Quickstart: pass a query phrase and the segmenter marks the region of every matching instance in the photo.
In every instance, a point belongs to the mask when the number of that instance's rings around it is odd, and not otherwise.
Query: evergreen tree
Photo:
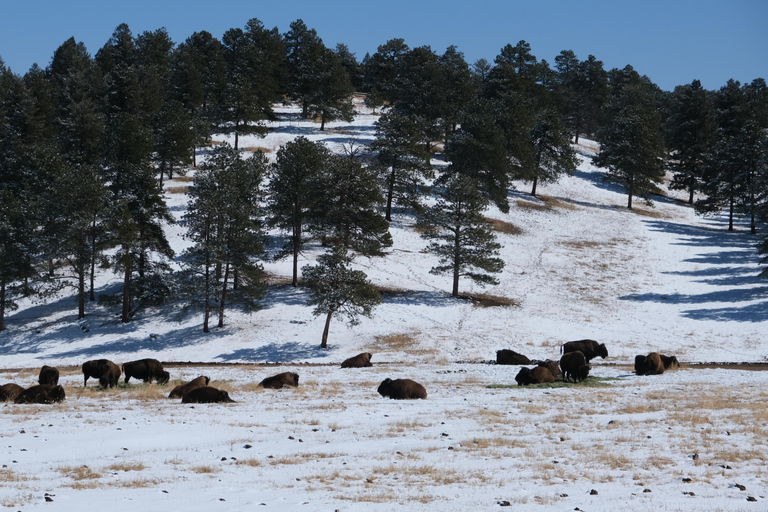
[[[382,301],[381,295],[367,278],[364,272],[350,269],[352,259],[343,246],[337,246],[320,257],[317,264],[313,266],[308,265],[301,268],[306,285],[311,290],[307,304],[316,308],[312,311],[315,316],[326,315],[326,319],[320,347],[326,349],[330,323],[333,317],[345,317],[351,326],[358,325],[360,316],[372,317],[372,309]]]
[[[575,153],[570,143],[570,138],[565,128],[554,110],[549,109],[540,112],[529,135],[530,146],[530,158],[520,164],[523,171],[519,174],[524,180],[532,182],[531,196],[535,196],[538,182],[546,183],[556,182],[562,174],[572,174],[577,164]]]
[[[392,105],[398,101],[398,81],[403,71],[403,58],[410,50],[401,38],[388,40],[377,48],[377,52],[364,61],[364,87],[368,94],[366,105],[374,109],[379,106],[386,104]]]
[[[702,187],[705,156],[711,149],[714,143],[714,118],[712,106],[699,80],[694,80],[691,84],[676,87],[672,97],[672,113],[666,121],[668,135],[669,163],[674,173],[670,188],[689,191],[689,204],[693,205],[695,193]]]
[[[434,172],[424,164],[426,158],[423,145],[419,144],[419,134],[417,125],[406,117],[396,112],[389,112],[381,117],[376,124],[376,138],[369,146],[376,154],[377,168],[380,172],[380,178],[384,183],[384,187],[386,199],[385,218],[390,223],[392,219],[392,205],[396,204],[420,211],[420,197],[426,190],[425,180],[434,178]]]
[[[354,118],[354,109],[351,96],[354,90],[348,74],[338,55],[330,50],[323,48],[314,82],[313,90],[303,97],[308,115],[320,117],[321,121],[320,131],[324,131],[325,124],[340,119],[350,123]]]
[[[265,287],[263,268],[256,260],[264,255],[264,225],[261,204],[261,186],[266,170],[266,158],[259,152],[247,159],[240,158],[239,152],[227,144],[222,144],[215,149],[196,175],[190,191],[190,200],[185,222],[188,228],[187,235],[195,244],[183,254],[186,264],[195,277],[196,289],[201,292],[204,314],[203,331],[209,332],[209,316],[218,307],[218,327],[224,327],[225,308],[233,301],[239,301],[249,309],[257,308],[257,300],[263,296]]]
[[[638,196],[648,201],[654,189],[654,183],[660,183],[664,175],[663,161],[664,149],[661,133],[660,117],[655,105],[655,98],[649,95],[647,84],[630,65],[621,70],[614,70],[611,82],[611,98],[606,107],[606,123],[598,133],[602,151],[593,159],[596,166],[609,168],[606,178],[625,186],[628,196],[628,206],[631,210],[633,197]]]
[[[496,241],[489,222],[483,218],[482,213],[488,203],[487,199],[480,193],[477,182],[464,174],[454,173],[449,178],[442,193],[438,198],[436,205],[429,208],[419,218],[418,225],[424,229],[423,237],[431,241],[426,250],[438,256],[439,265],[431,269],[430,273],[437,275],[448,274],[452,276],[452,296],[459,297],[459,279],[466,276],[481,286],[499,283],[491,274],[500,272],[505,264],[498,256],[500,245]]]
[[[355,54],[351,52],[346,44],[341,43],[337,43],[334,52],[342,65],[346,71],[353,88],[356,92],[362,90],[363,82],[363,74],[361,66],[356,59]]]
[[[28,226],[22,200],[10,190],[0,186],[0,332],[6,329],[5,318],[6,312],[13,311],[18,307],[15,300],[24,295],[24,290],[21,284],[32,272],[28,256],[29,236]]]
[[[441,72],[443,95],[441,116],[444,134],[443,139],[446,144],[450,137],[456,130],[462,110],[475,98],[475,91],[470,70],[464,58],[463,53],[459,52],[455,46],[449,46],[443,54],[438,57],[438,64]]]
[[[313,186],[318,181],[318,177],[325,168],[330,157],[330,151],[321,143],[312,142],[303,137],[299,137],[279,148],[275,162],[272,166],[272,176],[270,182],[269,206],[270,224],[288,232],[289,239],[276,256],[276,260],[292,254],[293,262],[293,273],[292,282],[293,286],[298,286],[298,258],[304,244],[307,240],[307,226],[312,205],[325,195],[318,195]]]
[[[166,173],[169,179],[173,179],[173,171],[178,168],[191,163],[195,144],[196,135],[192,126],[193,119],[180,101],[173,100],[165,102],[161,108],[155,115],[153,122],[154,139],[155,145],[153,155],[153,160],[159,172],[161,187],[163,182],[163,177]]]

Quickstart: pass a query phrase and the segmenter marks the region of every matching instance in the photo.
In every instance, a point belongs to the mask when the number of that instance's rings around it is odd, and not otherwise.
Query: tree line
[[[636,196],[648,202],[668,169],[673,173],[672,187],[687,190],[690,202],[700,213],[728,211],[732,230],[734,215],[748,215],[753,233],[767,219],[768,89],[763,78],[744,85],[732,80],[716,92],[704,90],[698,80],[665,92],[630,67],[608,70],[592,55],[582,61],[570,50],[561,51],[552,65],[535,57],[526,41],[506,45],[492,63],[482,58],[470,65],[454,45],[439,54],[427,46],[410,48],[402,38],[389,40],[359,62],[343,43],[328,49],[316,32],[297,19],[284,34],[251,18],[243,28],[231,28],[219,39],[202,30],[176,45],[163,28],[135,35],[122,23],[93,57],[73,37],[61,44],[44,70],[35,64],[23,77],[10,72],[0,60],[0,331],[19,297],[50,294],[68,285],[77,289],[78,318],[84,318],[86,300],[95,301],[95,272],[109,268],[122,277],[122,296],[99,298],[120,307],[122,322],[128,322],[140,305],[176,298],[203,311],[205,332],[213,315],[222,327],[226,308],[235,302],[254,309],[265,292],[264,262],[270,229],[286,234],[277,256],[293,258],[292,285],[298,286],[300,269],[317,315],[325,315],[324,347],[331,317],[345,315],[353,324],[381,300],[364,273],[350,268],[356,255],[380,255],[392,242],[387,228],[394,209],[415,216],[429,250],[440,259],[431,272],[452,276],[452,295],[458,296],[461,277],[491,285],[503,267],[498,244],[482,213],[491,203],[506,213],[513,179],[527,182],[534,197],[539,184],[553,182],[577,167],[573,143],[586,136],[602,144],[594,163],[607,169],[606,178],[625,187],[630,209]],[[323,145],[300,137],[280,148],[272,165],[260,152],[245,158],[238,144],[242,135],[267,133],[267,121],[278,119],[272,107],[284,101],[299,104],[302,117],[316,119],[322,131],[328,122],[353,119],[352,93],[364,92],[366,105],[379,113],[375,140],[364,150],[350,146],[346,155],[333,154]],[[173,253],[163,228],[173,221],[163,197],[163,180],[197,167],[183,224],[192,246],[178,257],[183,270],[171,272]],[[298,269],[298,256],[309,241],[320,241],[327,250],[314,264]],[[197,152],[209,147],[212,133],[231,134],[234,144],[216,146],[198,163]],[[437,174],[430,161],[438,151],[448,164]],[[759,248],[768,264],[768,237]]]

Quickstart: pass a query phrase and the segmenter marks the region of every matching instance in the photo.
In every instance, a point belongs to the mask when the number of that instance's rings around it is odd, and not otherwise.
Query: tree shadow
[[[307,343],[291,342],[282,342],[280,343],[270,343],[257,348],[249,349],[238,349],[228,353],[218,354],[215,358],[227,362],[244,361],[291,362],[303,359],[321,359],[330,357],[331,350],[327,349],[320,349],[319,342],[311,345]]]

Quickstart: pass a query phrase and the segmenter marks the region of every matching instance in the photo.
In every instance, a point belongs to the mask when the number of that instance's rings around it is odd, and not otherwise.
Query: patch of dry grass
[[[172,186],[174,187],[169,187],[165,189],[166,192],[170,194],[185,194],[189,191],[189,186]]]
[[[11,508],[15,508],[34,503],[38,500],[33,493],[29,493],[19,492],[17,495],[4,497],[0,502],[0,507]]]
[[[520,303],[514,299],[506,297],[498,296],[487,294],[464,294],[459,297],[471,301],[475,307],[500,307],[520,306]]]
[[[245,151],[255,153],[259,151],[265,154],[270,154],[273,150],[272,148],[268,148],[259,146],[250,146],[248,147],[239,148]]]
[[[131,471],[142,471],[147,468],[143,463],[139,462],[124,462],[120,463],[115,463],[111,465],[106,468],[112,471],[122,471],[126,472]]]
[[[576,210],[578,207],[574,204],[570,202],[561,200],[548,196],[540,195],[538,198],[551,208],[558,208],[572,210]]]
[[[374,336],[375,341],[371,347],[371,352],[380,352],[397,351],[406,353],[410,355],[419,356],[427,355],[432,353],[432,351],[424,348],[420,348],[417,338],[421,334],[419,330],[405,333],[399,333],[387,335],[382,335]]]
[[[527,210],[545,212],[553,210],[549,205],[525,200],[518,199],[516,202],[517,207],[521,209]]]
[[[485,220],[491,224],[493,230],[504,234],[515,235],[519,235],[524,232],[521,228],[517,226],[512,223],[488,217],[484,217]]]
[[[102,477],[101,473],[96,472],[86,465],[80,466],[62,466],[56,469],[63,475],[77,481],[98,479]]]

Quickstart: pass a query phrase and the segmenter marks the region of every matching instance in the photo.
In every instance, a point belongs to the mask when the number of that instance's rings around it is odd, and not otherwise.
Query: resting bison
[[[659,354],[663,364],[665,370],[674,370],[680,368],[680,364],[675,356],[667,356]]]
[[[394,380],[387,378],[380,385],[377,390],[380,395],[394,399],[427,399],[427,394],[426,389],[420,384],[410,379],[396,379]]]
[[[563,375],[563,381],[572,379],[575,382],[581,381],[587,378],[589,373],[590,367],[584,355],[581,351],[576,351],[574,352],[568,352],[563,355],[560,360],[560,365]]]
[[[210,381],[210,378],[206,376],[200,376],[196,378],[185,384],[179,385],[174,388],[169,395],[169,398],[181,398],[191,391],[208,385]]]
[[[529,358],[512,350],[508,349],[503,349],[496,352],[496,364],[505,365],[523,365],[532,364]]]
[[[192,390],[185,394],[182,399],[182,403],[213,403],[228,402],[233,403],[234,401],[229,396],[227,392],[210,386],[203,386]]]
[[[545,383],[553,383],[556,381],[555,377],[547,367],[543,366],[537,366],[536,368],[530,369],[526,367],[521,368],[515,379],[519,385],[525,385]]]
[[[16,397],[24,391],[24,388],[14,383],[7,383],[0,387],[0,401],[9,401],[15,400]]]
[[[297,387],[299,382],[299,376],[297,373],[285,372],[269,377],[267,377],[258,384],[264,388],[276,389],[280,389],[284,387]]]
[[[98,379],[102,387],[116,387],[121,373],[120,367],[111,361],[106,359],[99,359],[85,362],[82,366],[82,371],[84,375],[84,386],[87,386],[87,380],[92,377]]]
[[[64,401],[65,397],[65,391],[61,385],[52,386],[50,385],[37,385],[29,388],[20,393],[15,399],[14,402],[18,404],[32,403],[41,404],[47,404]]]
[[[372,353],[361,353],[353,357],[349,358],[342,362],[341,368],[356,368],[371,367],[372,365],[370,361],[372,357]]]
[[[598,356],[604,359],[609,356],[605,344],[598,344],[596,340],[585,339],[584,340],[570,341],[562,345],[560,353],[565,354],[570,352],[581,351],[588,363],[594,358]]]
[[[38,381],[40,385],[46,385],[55,386],[58,384],[59,376],[59,372],[57,368],[44,365],[41,369],[39,376]]]
[[[652,352],[647,356],[639,355],[635,357],[635,371],[637,375],[658,375],[664,373],[665,368],[660,355],[656,352]]]
[[[154,380],[159,384],[165,384],[170,380],[170,376],[168,372],[163,370],[162,364],[158,360],[149,358],[140,360],[129,362],[123,364],[123,372],[125,375],[125,384],[132,377],[143,380],[145,382],[150,382]]]
[[[538,361],[538,366],[547,368],[555,378],[562,373],[560,369],[557,361],[547,359],[543,361]]]

